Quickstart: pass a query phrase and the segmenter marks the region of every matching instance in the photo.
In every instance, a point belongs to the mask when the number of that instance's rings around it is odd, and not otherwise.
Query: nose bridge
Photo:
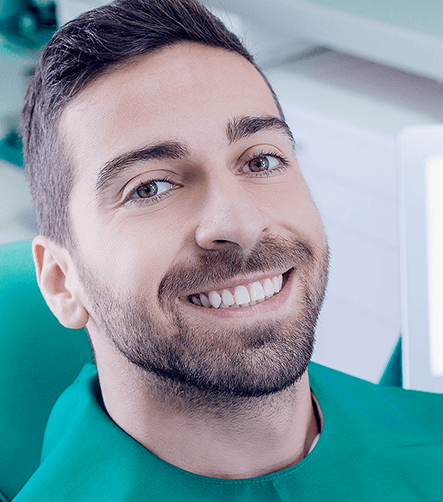
[[[226,171],[223,176],[219,176],[208,182],[204,201],[201,206],[200,219],[196,234],[196,241],[199,246],[206,249],[214,249],[227,243],[236,244],[245,249],[252,247],[268,229],[270,225],[270,219],[260,208],[256,201],[236,175]]]

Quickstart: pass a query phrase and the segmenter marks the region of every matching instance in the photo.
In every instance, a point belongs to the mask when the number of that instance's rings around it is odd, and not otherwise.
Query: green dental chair
[[[84,363],[93,359],[85,330],[69,330],[60,325],[47,306],[37,285],[32,257],[30,241],[0,245],[0,502],[10,501],[17,493],[37,468],[45,426],[51,409],[59,395],[73,382]],[[399,342],[381,380],[382,384],[401,386],[401,346]]]
[[[36,283],[30,240],[0,246],[0,502],[11,500],[37,468],[45,426],[51,408],[63,390],[73,382],[84,363],[93,359],[85,330],[70,330],[63,327],[49,310]]]

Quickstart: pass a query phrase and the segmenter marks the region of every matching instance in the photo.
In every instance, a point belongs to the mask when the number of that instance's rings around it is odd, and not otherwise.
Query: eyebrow
[[[109,161],[99,170],[96,183],[96,191],[102,191],[112,179],[125,169],[139,162],[143,162],[162,159],[170,159],[175,160],[185,158],[189,156],[189,152],[185,145],[175,141],[168,141],[130,151],[120,155]]]
[[[278,117],[270,116],[260,117],[246,116],[241,118],[234,118],[229,121],[226,128],[226,134],[230,143],[231,144],[256,133],[265,130],[279,130],[285,133],[289,138],[294,147],[295,142],[291,130],[285,121]]]

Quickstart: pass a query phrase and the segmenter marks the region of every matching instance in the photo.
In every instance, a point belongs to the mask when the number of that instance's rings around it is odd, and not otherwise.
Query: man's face
[[[226,51],[189,43],[177,45],[112,71],[93,82],[68,106],[62,117],[61,130],[76,169],[76,181],[70,202],[70,214],[77,247],[74,256],[85,291],[85,303],[90,315],[88,327],[94,341],[94,330],[105,333],[123,355],[137,365],[170,381],[181,382],[205,391],[235,395],[260,395],[284,389],[302,375],[312,354],[314,328],[327,280],[327,247],[322,224],[300,172],[289,133],[281,119],[271,93],[260,74],[242,57]]]

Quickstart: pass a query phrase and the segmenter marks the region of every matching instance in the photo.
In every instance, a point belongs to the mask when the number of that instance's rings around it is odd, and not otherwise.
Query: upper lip
[[[283,275],[292,270],[292,267],[284,271],[276,271],[249,276],[239,277],[233,280],[225,282],[220,284],[207,286],[202,286],[198,291],[194,291],[185,295],[186,296],[190,296],[202,293],[206,293],[212,291],[219,291],[225,289],[232,288],[241,285],[250,284],[257,281],[262,281],[267,278],[271,278],[277,276],[281,274]]]

